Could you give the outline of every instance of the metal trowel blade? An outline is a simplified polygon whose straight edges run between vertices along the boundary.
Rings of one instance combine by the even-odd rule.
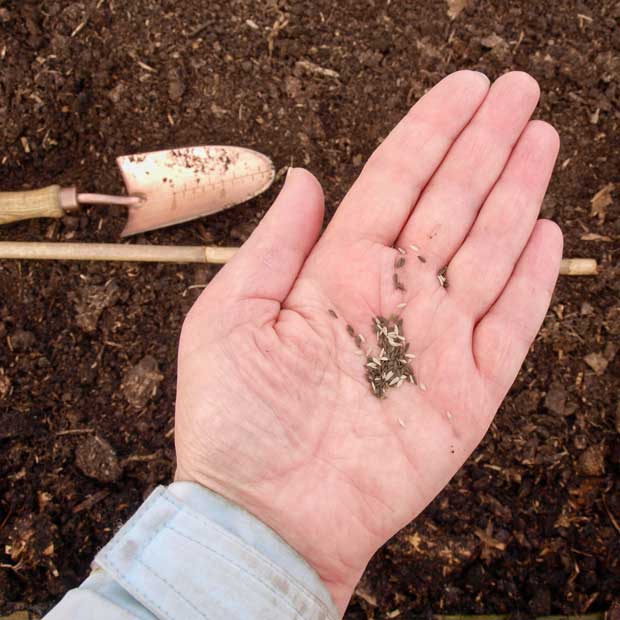
[[[137,205],[129,207],[127,224],[121,234],[123,237],[180,223],[214,213],[246,201],[266,190],[274,182],[275,170],[271,159],[260,153],[243,147],[227,146],[199,146],[118,157],[117,162],[130,196],[138,196],[143,200]]]

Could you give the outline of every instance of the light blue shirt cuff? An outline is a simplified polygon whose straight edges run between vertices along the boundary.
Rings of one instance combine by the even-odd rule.
[[[71,591],[46,618],[50,620],[82,619],[105,620],[223,620],[267,618],[271,620],[338,620],[339,613],[324,585],[314,570],[272,530],[250,514],[216,494],[194,483],[178,482],[155,490],[137,512],[95,558],[95,572],[76,590]]]

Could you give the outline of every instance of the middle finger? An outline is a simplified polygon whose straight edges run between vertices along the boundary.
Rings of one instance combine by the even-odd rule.
[[[500,77],[493,85],[487,97],[472,121],[457,140],[427,186],[399,237],[398,245],[406,248],[411,245],[417,246],[435,270],[445,266],[461,245],[476,218],[478,211],[500,175],[512,151],[537,104],[539,97],[539,88],[535,80],[524,72],[513,72]]]

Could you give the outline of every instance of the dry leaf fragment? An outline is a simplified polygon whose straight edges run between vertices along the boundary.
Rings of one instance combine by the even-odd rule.
[[[159,372],[158,362],[154,357],[147,355],[136,365],[127,370],[123,378],[121,386],[121,391],[130,405],[138,410],[143,409],[148,403],[153,398],[157,395],[159,385],[165,376]]]
[[[501,37],[495,33],[482,38],[480,42],[483,47],[487,49],[492,49],[500,45],[505,44],[505,40]]]
[[[447,0],[448,8],[447,13],[450,19],[454,19],[459,16],[462,11],[467,8],[473,6],[475,0]]]
[[[584,357],[584,360],[597,375],[602,375],[605,371],[607,367],[609,362],[603,354],[599,353],[590,353]]]
[[[605,472],[605,458],[603,448],[601,445],[594,445],[587,448],[579,457],[577,464],[579,473],[584,476],[592,476],[594,477],[603,476]]]
[[[606,208],[612,204],[613,200],[611,194],[615,187],[614,183],[608,183],[591,198],[591,217],[598,217],[599,224],[603,224],[606,216]]]

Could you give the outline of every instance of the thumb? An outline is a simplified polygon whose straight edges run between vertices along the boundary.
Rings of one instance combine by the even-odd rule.
[[[282,303],[290,291],[307,257],[313,248],[320,234],[324,210],[324,200],[321,186],[312,174],[302,168],[289,168],[284,186],[274,203],[252,234],[236,255],[220,272],[209,288],[224,287],[227,298],[240,299],[259,298],[272,300]]]

